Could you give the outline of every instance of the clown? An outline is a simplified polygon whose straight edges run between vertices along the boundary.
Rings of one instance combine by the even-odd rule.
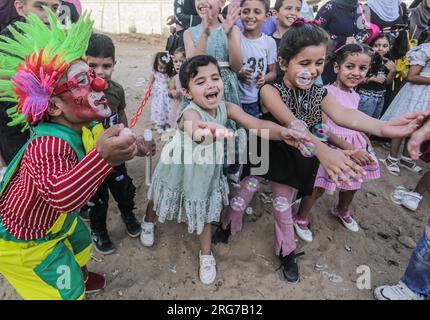
[[[25,123],[30,130],[30,139],[11,162],[0,186],[0,271],[24,299],[82,299],[85,294],[103,289],[106,281],[103,276],[87,271],[86,266],[90,257],[91,242],[88,230],[76,213],[94,194],[112,168],[134,157],[138,151],[135,134],[120,135],[122,125],[115,126],[100,134],[97,143],[82,143],[82,133],[92,121],[103,119],[111,114],[102,90],[106,87],[104,81],[97,77],[82,60],[92,30],[92,22],[85,13],[76,24],[68,25],[67,32],[63,30],[53,13],[47,10],[50,27],[34,15],[29,16],[26,23],[20,22],[10,29],[16,40],[0,37],[0,75],[0,88],[0,100],[17,104],[7,112],[12,118],[11,125]],[[148,151],[140,144],[139,152],[143,155]]]

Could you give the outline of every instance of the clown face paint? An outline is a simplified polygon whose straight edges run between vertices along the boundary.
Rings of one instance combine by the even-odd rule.
[[[112,115],[106,99],[104,93],[96,91],[91,87],[94,80],[94,76],[88,73],[90,69],[88,65],[82,61],[78,61],[70,66],[67,72],[67,81],[76,80],[78,87],[74,88],[69,91],[62,93],[62,99],[64,103],[62,107],[64,114],[75,121],[79,120],[84,122],[88,121],[101,120]],[[60,85],[64,83],[66,81],[61,81]],[[100,87],[95,89],[100,90]]]

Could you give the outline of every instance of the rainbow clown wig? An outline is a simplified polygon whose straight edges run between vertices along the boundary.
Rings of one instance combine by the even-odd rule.
[[[76,24],[68,23],[65,31],[52,11],[46,9],[49,16],[50,28],[46,25],[34,14],[27,17],[26,22],[17,22],[14,27],[9,25],[9,30],[16,40],[0,35],[0,101],[16,103],[16,105],[8,109],[7,113],[11,118],[10,126],[22,124],[26,129],[44,119],[52,94],[62,76],[72,62],[83,58],[87,48],[93,25],[88,14],[84,13]]]

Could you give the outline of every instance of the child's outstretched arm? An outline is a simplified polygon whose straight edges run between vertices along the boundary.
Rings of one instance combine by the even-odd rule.
[[[343,151],[332,149],[320,141],[314,136],[309,133],[310,139],[317,147],[315,153],[316,156],[320,161],[333,181],[339,186],[339,179],[350,185],[350,180],[346,177],[345,173],[354,179],[359,179],[358,173],[359,174],[365,173],[363,169],[351,160],[348,158],[356,151]],[[260,91],[260,99],[263,111],[266,110],[270,112],[281,124],[287,127],[296,119],[294,115],[283,101],[277,89],[270,85],[264,85]]]
[[[407,115],[386,122],[370,117],[358,110],[346,108],[339,103],[334,96],[328,93],[321,103],[322,110],[337,124],[340,126],[354,130],[368,133],[373,135],[385,137],[396,138],[406,137],[412,134],[421,123],[428,112],[424,112]]]
[[[182,119],[179,124],[179,128],[185,132],[197,143],[203,143],[208,144],[212,143],[216,139],[222,139],[231,137],[232,135],[228,130],[228,129],[223,126],[213,122],[204,122],[201,118],[198,112],[194,110],[188,110],[183,113]]]
[[[283,140],[288,144],[292,146],[297,148],[300,143],[305,142],[310,140],[307,135],[292,129],[285,128],[271,121],[261,120],[255,117],[248,114],[240,107],[232,103],[226,103],[227,110],[229,118],[234,120],[242,126],[248,129],[253,130],[251,129],[257,130],[257,135],[264,137],[264,132],[269,133],[268,138],[271,140]]]
[[[430,85],[430,78],[421,76],[420,74],[423,68],[423,66],[419,65],[412,65],[409,70],[407,77],[407,80],[412,83],[417,84],[426,85]]]

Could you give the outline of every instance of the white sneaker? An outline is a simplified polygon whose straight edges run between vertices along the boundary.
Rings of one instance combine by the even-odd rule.
[[[298,237],[307,242],[312,242],[313,240],[313,235],[311,230],[309,229],[303,229],[296,223],[294,223],[294,228],[296,233]]]
[[[424,297],[417,294],[412,291],[401,281],[397,284],[392,286],[386,285],[377,287],[374,291],[375,298],[379,300],[424,300]]]
[[[216,277],[216,262],[211,252],[211,255],[201,255],[201,250],[199,253],[200,264],[200,268],[199,273],[201,282],[204,284],[209,284],[213,283]]]
[[[144,217],[141,224],[142,230],[140,237],[141,242],[145,247],[149,247],[153,246],[154,242],[154,229],[155,225],[154,223],[146,222]]]
[[[408,209],[412,211],[416,211],[421,200],[422,200],[423,196],[416,192],[412,191],[408,191],[403,194],[403,199],[401,200],[401,204]]]

